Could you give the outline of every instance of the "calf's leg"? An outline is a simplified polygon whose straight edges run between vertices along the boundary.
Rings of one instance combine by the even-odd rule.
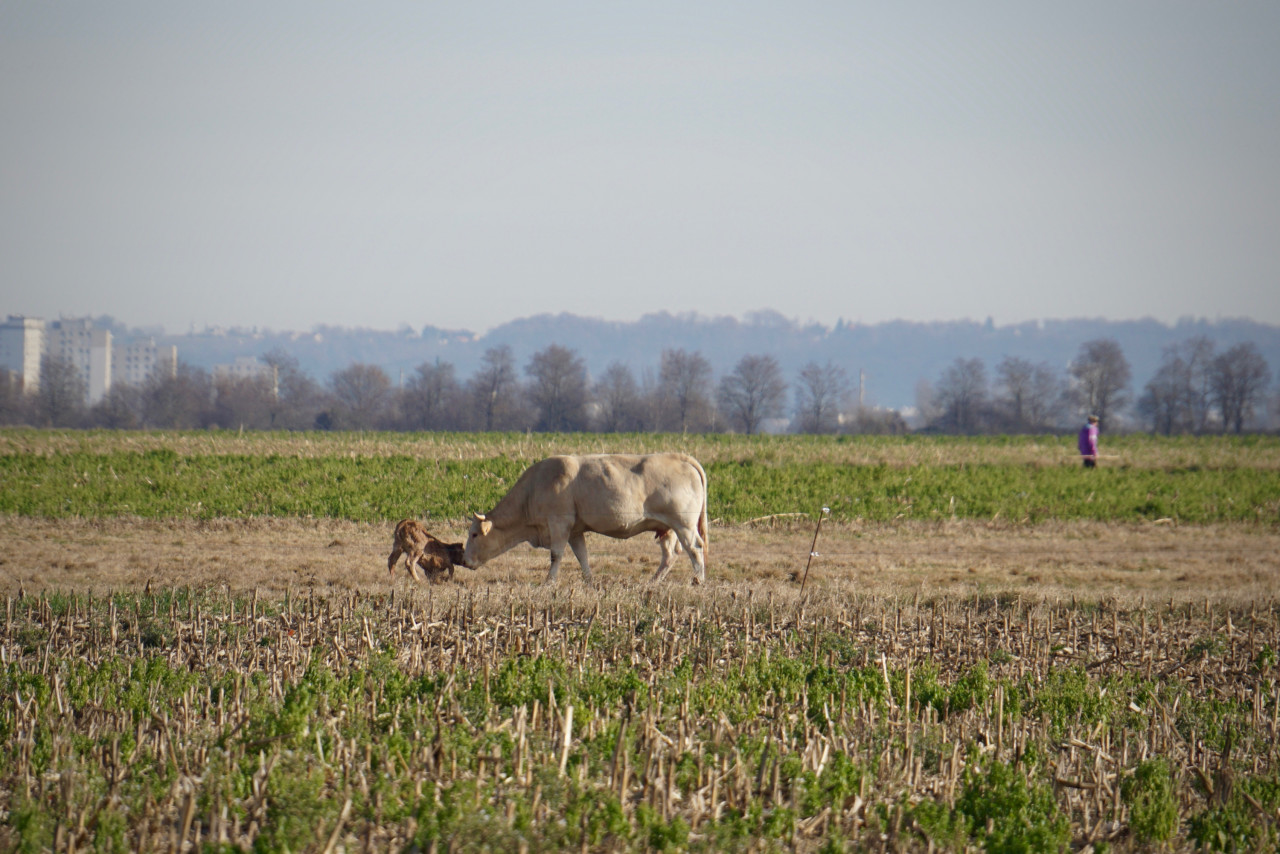
[[[419,572],[421,572],[421,580],[425,581],[430,580],[425,570],[422,570],[419,565],[426,553],[421,549],[416,546],[408,554],[407,570],[411,578],[415,580],[419,580]]]
[[[424,553],[417,564],[423,575],[424,581],[434,583],[444,580],[445,568],[453,569],[445,559],[436,554]]]

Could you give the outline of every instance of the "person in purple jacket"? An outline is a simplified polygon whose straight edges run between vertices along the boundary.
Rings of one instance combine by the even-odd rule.
[[[1084,468],[1096,468],[1098,453],[1099,418],[1095,415],[1089,415],[1086,423],[1081,429],[1078,436],[1078,448],[1083,460]]]

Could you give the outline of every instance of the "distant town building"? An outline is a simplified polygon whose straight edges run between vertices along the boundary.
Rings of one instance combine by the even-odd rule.
[[[126,345],[116,347],[113,355],[112,368],[112,381],[136,386],[140,386],[155,374],[171,377],[175,376],[177,371],[177,356],[176,347],[172,345],[162,346],[157,344],[153,336],[134,339]]]
[[[38,391],[40,383],[40,361],[44,351],[45,323],[42,319],[11,315],[0,326],[0,369],[8,371],[18,379],[23,390],[30,393]]]
[[[92,406],[102,400],[110,389],[112,376],[112,336],[109,330],[95,328],[90,318],[57,320],[49,323],[46,332],[45,353],[74,365],[86,382],[88,390],[87,402]]]
[[[237,356],[232,364],[218,364],[213,367],[213,376],[215,380],[236,379],[272,378],[274,374],[273,368],[269,365],[261,362],[255,357],[249,356]]]
[[[124,345],[115,346],[110,330],[95,328],[90,318],[64,319],[48,322],[42,319],[11,315],[0,327],[0,370],[7,370],[19,378],[25,392],[33,393],[39,389],[41,358],[46,355],[66,361],[75,367],[86,383],[88,404],[96,404],[106,396],[114,382],[140,386],[157,371],[173,377],[177,370],[177,351],[174,345],[158,345],[153,337],[136,338]]]

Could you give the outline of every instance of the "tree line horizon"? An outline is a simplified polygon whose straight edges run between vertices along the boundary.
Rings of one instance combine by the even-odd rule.
[[[576,350],[552,343],[518,366],[509,344],[488,348],[472,376],[460,379],[452,362],[424,362],[396,387],[381,366],[355,361],[319,382],[301,369],[298,359],[279,347],[260,356],[267,369],[255,377],[218,377],[182,361],[172,374],[156,374],[139,386],[117,383],[97,405],[85,405],[85,380],[71,363],[45,355],[40,389],[28,394],[5,371],[0,376],[0,424],[59,428],[588,432],[611,433],[658,432],[787,432],[811,434],[902,434],[913,432],[962,435],[1055,433],[1073,429],[1088,414],[1098,415],[1109,428],[1171,435],[1268,430],[1280,419],[1280,391],[1271,391],[1271,368],[1251,341],[1220,351],[1206,336],[1195,336],[1165,348],[1156,373],[1135,393],[1130,364],[1114,337],[1087,340],[1064,370],[1019,356],[1003,356],[990,375],[983,359],[958,357],[936,378],[917,381],[916,406],[899,410],[862,405],[851,373],[831,361],[808,361],[788,383],[777,359],[766,353],[746,355],[717,379],[710,362],[699,350],[663,349],[657,366],[636,370],[615,360],[594,378]]]

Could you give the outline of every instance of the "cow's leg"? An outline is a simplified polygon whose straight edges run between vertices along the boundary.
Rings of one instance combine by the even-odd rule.
[[[390,577],[394,581],[395,570],[397,561],[403,553],[398,544],[394,546],[387,563]]]
[[[550,554],[551,558],[549,570],[545,583],[549,585],[554,583],[557,579],[559,567],[562,557],[565,543],[561,542],[550,546]]]
[[[701,585],[705,580],[705,561],[703,548],[705,544],[695,529],[688,529],[681,527],[675,529],[681,543],[688,554],[694,573],[693,585]]]
[[[655,582],[662,580],[670,569],[674,557],[680,548],[679,539],[673,531],[669,529],[657,537],[662,553],[661,561],[652,579]]]
[[[580,565],[583,574],[584,582],[588,584],[592,583],[592,576],[590,570],[588,556],[584,534],[580,533],[569,539],[569,544],[574,554]]]
[[[571,526],[559,520],[552,520],[546,530],[546,539],[551,555],[551,564],[546,582],[550,584],[556,581],[560,564],[564,553],[565,547],[570,542]]]

